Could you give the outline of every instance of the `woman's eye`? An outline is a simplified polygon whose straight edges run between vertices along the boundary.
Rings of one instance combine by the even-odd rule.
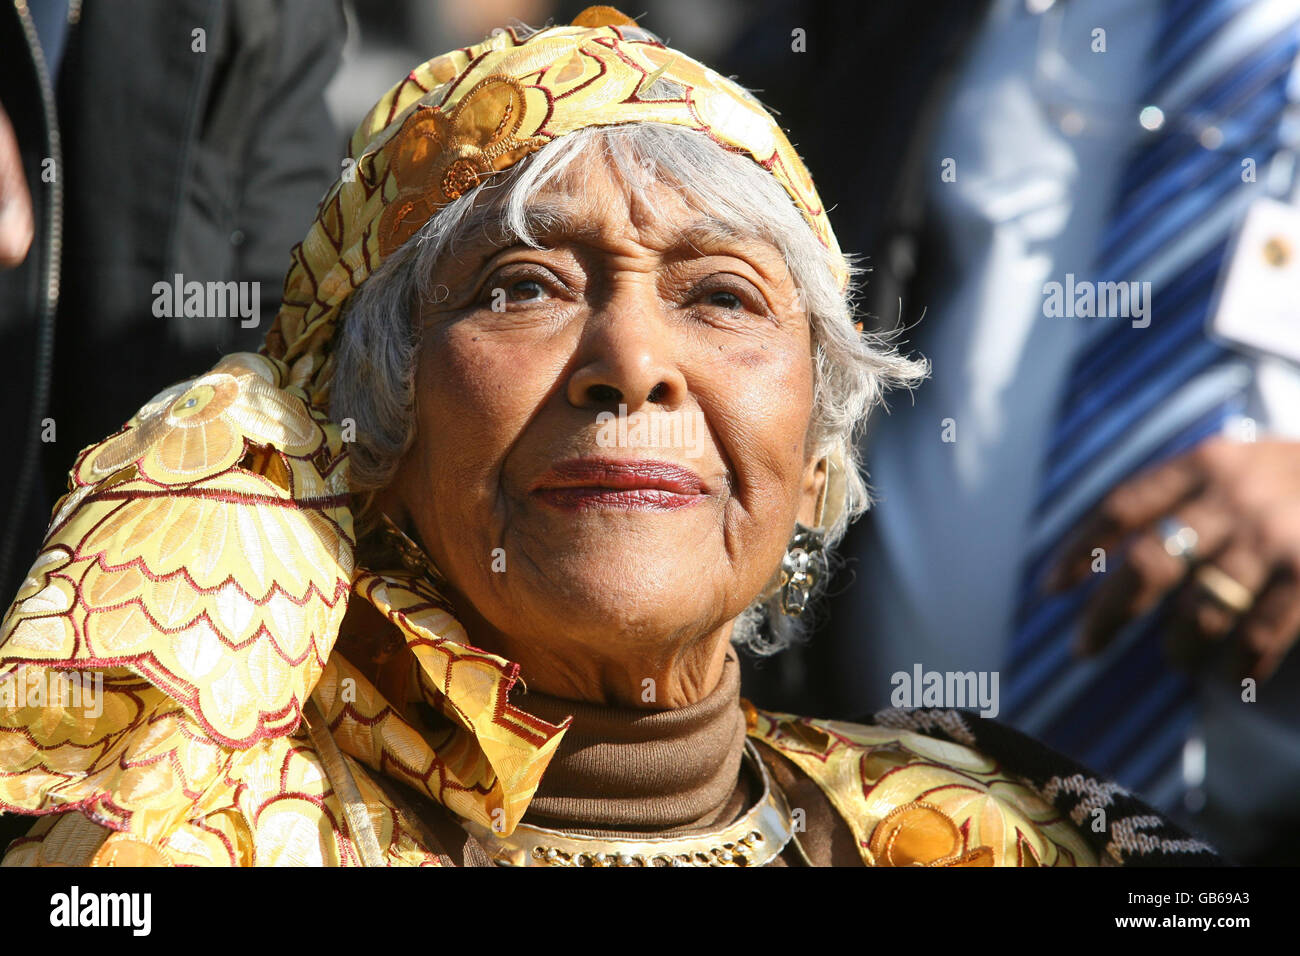
[[[546,294],[546,290],[542,283],[534,279],[520,279],[507,284],[507,298],[511,301],[521,302],[539,299]]]
[[[495,311],[503,312],[513,305],[525,305],[544,302],[550,298],[555,287],[553,283],[545,277],[515,274],[497,277],[481,290],[479,302]]]
[[[724,308],[734,310],[743,308],[743,303],[739,297],[733,293],[725,291],[714,291],[707,296],[708,300],[710,304]]]

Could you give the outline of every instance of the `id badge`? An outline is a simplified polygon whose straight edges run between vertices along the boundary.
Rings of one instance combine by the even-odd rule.
[[[1219,295],[1210,315],[1207,331],[1211,337],[1232,347],[1279,356],[1300,365],[1300,208],[1271,198],[1251,202],[1224,266]]]

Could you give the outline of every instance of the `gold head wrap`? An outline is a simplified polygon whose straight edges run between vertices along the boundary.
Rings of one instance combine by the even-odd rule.
[[[809,175],[772,117],[741,87],[675,51],[609,7],[594,7],[571,24],[520,37],[513,29],[423,64],[385,95],[354,135],[344,173],[324,197],[308,236],[294,251],[282,305],[262,354],[229,355],[205,375],[156,395],[120,432],[79,454],[37,560],[0,629],[0,810],[45,814],[59,846],[84,845],[81,825],[111,829],[99,862],[356,862],[357,849],[343,833],[341,808],[301,724],[313,696],[372,807],[387,807],[362,768],[389,773],[468,820],[512,832],[564,731],[511,705],[518,665],[474,648],[411,552],[394,564],[357,567],[344,442],[327,414],[334,336],[347,298],[440,207],[564,133],[592,125],[656,122],[686,126],[754,159],[780,182],[837,264],[842,288],[848,275]],[[333,652],[349,600],[359,597],[383,615],[416,663],[387,683]],[[396,815],[377,809],[377,837],[391,859],[428,860]],[[87,714],[82,693],[53,700],[51,687],[93,676],[102,682],[99,713]],[[843,483],[832,461],[822,523],[829,526],[843,507]],[[436,716],[434,726],[411,723],[410,701],[422,699]]]
[[[651,122],[682,126],[701,132],[723,147],[749,155],[781,183],[822,244],[834,253],[841,289],[849,280],[834,236],[810,176],[779,126],[757,100],[730,79],[675,51],[611,7],[591,7],[568,26],[555,27],[522,37],[508,27],[478,45],[440,56],[416,68],[381,99],[354,133],[344,174],[325,196],[307,238],[294,251],[281,311],[268,337],[266,352],[291,366],[290,384],[304,388],[318,407],[325,407],[332,370],[329,354],[342,305],[391,252],[415,234],[438,209],[560,136],[586,127]]]

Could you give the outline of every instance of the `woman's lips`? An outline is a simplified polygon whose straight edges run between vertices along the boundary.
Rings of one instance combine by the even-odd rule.
[[[598,507],[656,510],[675,509],[697,503],[704,497],[702,479],[697,475],[670,462],[647,460],[573,459],[556,464],[538,480],[531,493],[551,505],[569,510]]]

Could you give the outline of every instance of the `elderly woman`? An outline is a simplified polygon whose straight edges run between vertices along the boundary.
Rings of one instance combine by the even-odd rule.
[[[959,711],[923,711],[871,727],[762,712],[740,698],[736,645],[770,653],[797,634],[798,618],[828,576],[826,553],[868,501],[854,455],[856,430],[885,387],[915,382],[924,369],[863,335],[850,319],[848,270],[805,169],[778,127],[749,95],[607,8],[590,8],[570,27],[508,32],[421,65],[379,103],[352,140],[351,157],[294,257],[280,314],[262,355],[238,355],[154,398],[120,433],[81,453],[40,554],[4,625],[0,665],[0,809],[43,816],[9,851],[6,864],[873,865],[1065,865],[1195,856],[1204,849],[1124,795]]]

